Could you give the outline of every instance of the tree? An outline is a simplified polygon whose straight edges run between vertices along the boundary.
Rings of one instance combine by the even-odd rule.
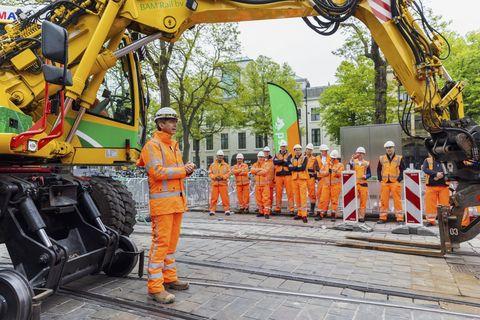
[[[325,107],[321,109],[322,119],[322,124],[326,129],[329,136],[333,138],[339,143],[340,133],[340,128],[344,126],[355,126],[368,124],[374,122],[375,113],[374,100],[375,98],[373,80],[375,76],[371,60],[364,57],[360,57],[355,61],[343,61],[337,69],[336,73],[337,83],[327,88],[320,97],[320,104]]]
[[[282,87],[288,91],[298,105],[303,96],[300,86],[295,80],[295,75],[291,67],[287,64],[280,65],[269,58],[265,56],[259,56],[256,60],[249,62],[241,74],[240,79],[240,86],[236,100],[236,104],[243,110],[243,118],[241,122],[242,126],[249,126],[255,134],[260,134],[265,136],[265,138],[272,135],[271,109],[270,104],[267,83],[272,82]]]

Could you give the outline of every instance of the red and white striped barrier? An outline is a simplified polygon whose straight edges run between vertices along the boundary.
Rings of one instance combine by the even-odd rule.
[[[421,170],[404,170],[404,180],[405,208],[405,214],[406,218],[405,220],[407,225],[418,225],[423,226],[423,217],[422,215],[423,211],[421,197]]]
[[[352,222],[358,222],[357,192],[356,187],[356,175],[355,171],[342,171],[342,188],[343,210],[343,223],[348,221]]]
[[[392,19],[391,1],[389,0],[368,0],[368,4],[370,5],[372,11],[377,18],[381,23],[384,23]]]

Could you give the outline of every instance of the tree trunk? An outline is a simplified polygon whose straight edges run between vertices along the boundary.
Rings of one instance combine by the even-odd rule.
[[[375,75],[374,85],[375,87],[375,99],[374,103],[375,111],[375,124],[382,124],[386,123],[387,119],[387,65],[386,61],[382,58],[379,47],[372,38],[371,57],[374,63]]]
[[[166,48],[171,45],[163,41],[160,41],[161,52],[160,59],[160,67],[159,78],[158,82],[159,84],[161,104],[161,108],[170,107],[170,97],[169,84],[167,74],[169,64],[170,60],[170,54],[168,49]]]
[[[195,140],[198,141],[194,144],[195,146],[194,150],[195,152],[196,163],[197,168],[200,168],[200,142],[199,140]]]
[[[189,158],[190,148],[189,135],[189,131],[186,125],[182,125],[183,130],[183,134],[182,139],[183,143],[182,158],[184,163],[188,162],[190,160]]]

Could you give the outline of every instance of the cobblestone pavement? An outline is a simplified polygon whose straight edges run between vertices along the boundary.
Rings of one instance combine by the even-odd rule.
[[[328,221],[302,223],[287,217],[274,217],[269,221],[250,215],[243,215],[207,217],[204,213],[187,213],[185,217],[177,256],[180,275],[192,282],[190,290],[176,293],[177,301],[167,307],[212,319],[387,319],[468,319],[480,314],[480,285],[479,274],[480,258],[472,255],[480,252],[480,238],[461,245],[460,255],[452,255],[445,258],[436,258],[333,246],[332,241],[345,239],[348,235],[359,235],[420,242],[439,243],[437,237],[395,235],[390,232],[396,224],[377,225],[368,222],[375,230],[368,234],[337,231],[329,228],[335,223]],[[120,306],[92,299],[79,298],[63,292],[48,299],[42,307],[42,319],[169,319],[150,311],[132,308],[128,305]],[[151,308],[161,308],[146,297],[146,280],[136,278],[133,272],[132,277],[125,279],[109,278],[103,275],[90,276],[70,284],[67,287],[147,305]],[[132,236],[139,249],[148,249],[150,226],[140,223]],[[8,254],[1,248],[2,263],[8,263]],[[472,315],[445,314],[442,310]],[[458,301],[468,301],[469,306]]]

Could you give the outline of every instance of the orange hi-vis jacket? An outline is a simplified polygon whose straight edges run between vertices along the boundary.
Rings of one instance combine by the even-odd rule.
[[[317,177],[317,173],[319,169],[319,167],[318,162],[316,157],[312,155],[308,156],[309,155],[305,155],[308,160],[307,165],[307,169],[310,178],[315,178]]]
[[[236,185],[248,185],[250,182],[248,175],[249,171],[248,165],[246,163],[242,163],[240,164],[235,164],[232,168],[232,173],[234,174],[235,180]]]
[[[298,160],[294,155],[291,159],[291,163],[293,167],[293,169],[291,169],[292,173],[292,179],[293,181],[298,180],[308,180],[309,177],[307,169],[306,164],[303,163],[307,161],[307,160],[305,156],[303,155],[298,158]],[[304,167],[303,170],[300,170],[301,167]]]
[[[331,168],[331,160],[328,160],[330,161],[325,164],[320,165],[320,167],[318,173],[319,181],[318,185],[321,186],[326,186],[330,185],[329,169]]]
[[[342,182],[342,172],[344,169],[344,167],[342,163],[337,160],[334,160],[330,167],[330,168],[332,171],[330,174],[330,179],[329,183],[332,185],[340,185]]]
[[[399,177],[401,172],[400,169],[401,162],[402,160],[402,156],[396,155],[393,158],[390,162],[387,156],[388,155],[384,155],[380,156],[379,161],[381,165],[382,166],[381,171],[382,182],[392,182],[394,183],[399,181]]]
[[[176,141],[172,140],[171,135],[157,130],[151,138],[145,145],[141,152],[137,165],[145,167],[148,177],[150,192],[149,198],[150,210],[150,214],[153,216],[185,212],[186,208],[186,199],[183,180],[187,175],[182,159],[182,156]]]
[[[317,158],[317,162],[319,167],[318,174],[319,179],[320,177],[320,181],[322,177],[328,177],[328,175],[323,175],[319,172],[325,172],[325,169],[327,172],[331,163],[331,159],[329,155],[326,156],[325,163],[322,160],[322,155],[319,155],[315,158]]]
[[[210,165],[209,172],[209,178],[210,176],[212,186],[228,185],[228,182],[230,175],[231,170],[230,167],[225,161],[219,162],[216,160]],[[223,180],[216,180],[217,177],[219,177]]]
[[[255,182],[257,186],[268,186],[270,183],[270,178],[268,174],[268,172],[269,166],[267,162],[263,161],[262,162],[258,161],[252,165],[250,173],[251,172],[254,176],[255,174]]]
[[[288,163],[283,162],[287,161],[290,155],[288,152],[284,153],[280,152],[275,155],[274,161],[273,159],[274,164],[275,174],[277,176],[282,176],[291,175],[290,171],[288,167]],[[277,162],[277,164],[274,163]]]
[[[272,156],[271,158],[265,160],[265,161],[267,165],[267,174],[269,177],[271,185],[272,184],[274,183],[275,175],[275,170]]]
[[[369,166],[369,162],[365,160],[361,161],[357,160],[359,159],[355,159],[354,158],[353,163],[354,164],[352,169],[356,172],[356,178],[357,184],[363,185],[367,184],[367,180],[366,178],[367,174],[367,170]]]

